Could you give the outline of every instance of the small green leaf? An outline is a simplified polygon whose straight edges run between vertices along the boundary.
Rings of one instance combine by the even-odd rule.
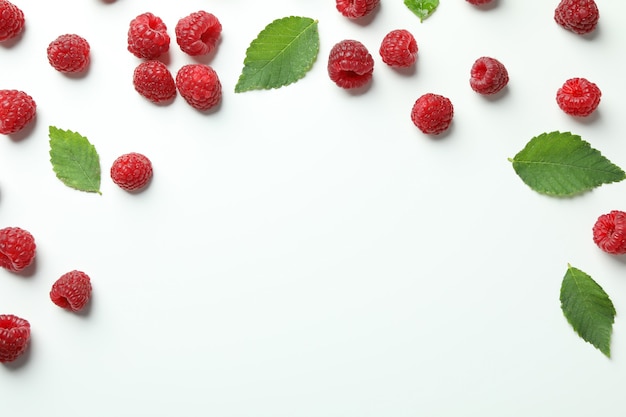
[[[619,167],[612,163],[597,150],[593,148],[579,136],[568,132],[556,132],[544,133],[531,139],[524,148],[511,161],[514,169],[517,174],[526,184],[539,193],[555,196],[572,196],[592,189],[604,184],[622,181],[626,178],[626,173]]]
[[[404,3],[420,20],[422,22],[429,17],[434,13],[439,4],[439,0],[404,0]]]
[[[312,67],[317,57],[319,50],[319,43],[318,22],[310,18],[293,16],[275,20],[264,28],[247,49],[242,72],[235,87],[236,93],[252,90],[277,88],[291,84],[304,77]]]
[[[616,312],[613,304],[606,292],[586,273],[568,264],[568,269],[563,279],[560,294],[561,308],[567,320],[582,339],[594,346],[609,358],[612,329]]]
[[[62,130],[50,125],[49,129],[50,145],[50,160],[57,177],[66,185],[75,189],[88,192],[95,192],[101,195],[100,188],[100,183],[101,171],[100,167],[99,156],[95,148],[86,138],[75,132],[68,130]]]

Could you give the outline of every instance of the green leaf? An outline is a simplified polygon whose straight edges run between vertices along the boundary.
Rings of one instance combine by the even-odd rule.
[[[580,337],[597,348],[608,357],[610,357],[610,345],[613,325],[616,312],[613,304],[606,292],[586,273],[568,264],[568,269],[563,279],[560,294],[561,308],[566,318]]]
[[[251,43],[247,50],[242,72],[235,87],[235,93],[253,90],[277,88],[291,84],[304,77],[311,68],[317,57],[319,50],[319,43],[318,22],[310,18],[292,16],[276,20],[265,27]]]
[[[62,130],[50,125],[49,129],[50,145],[50,160],[57,177],[66,185],[75,189],[88,192],[95,192],[101,195],[100,188],[100,183],[101,171],[100,167],[99,156],[95,148],[86,138],[75,132],[68,130]]]
[[[539,193],[555,196],[572,196],[592,189],[601,185],[621,181],[626,178],[626,173],[619,167],[612,163],[597,150],[593,148],[579,136],[568,132],[556,132],[544,133],[531,139],[524,148],[511,161],[514,169],[517,174],[526,184]]]
[[[439,4],[439,0],[404,0],[404,4],[417,16],[418,16],[421,22],[422,22],[429,17],[434,13]]]

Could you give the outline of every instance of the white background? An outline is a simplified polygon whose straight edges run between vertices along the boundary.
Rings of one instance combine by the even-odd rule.
[[[4,416],[86,416],[344,417],[475,416],[485,417],[624,416],[626,379],[626,260],[603,253],[593,244],[591,229],[598,216],[614,209],[625,210],[626,184],[610,184],[575,198],[557,199],[536,194],[517,177],[509,161],[534,135],[556,130],[578,133],[617,165],[626,167],[624,132],[624,1],[598,0],[601,22],[593,36],[581,37],[559,27],[552,18],[558,0],[497,0],[492,8],[477,8],[462,0],[442,0],[438,10],[422,24],[400,1],[384,1],[372,17],[356,23],[337,13],[333,0],[217,0],[15,1],[26,14],[27,28],[18,40],[0,46],[0,88],[24,89],[38,104],[37,120],[22,134],[0,138],[0,227],[19,226],[32,232],[38,245],[36,264],[20,275],[0,270],[0,312],[15,314],[32,322],[32,344],[20,360],[0,367],[0,400]],[[207,115],[193,110],[180,96],[168,106],[156,106],[134,92],[131,73],[140,61],[125,49],[129,20],[146,10],[162,17],[173,40],[165,61],[174,74],[185,63],[208,63],[219,73],[224,93],[221,106]],[[278,90],[233,93],[248,45],[269,22],[292,14],[318,19],[321,46],[317,62],[303,80]],[[578,337],[561,314],[558,290],[569,263],[590,274],[607,292],[617,308],[611,360]],[[102,163],[102,196],[69,189],[54,176],[49,159],[49,125],[80,132],[95,145]],[[371,87],[356,93],[337,88],[326,75],[327,56],[333,44],[348,37],[365,43],[376,60]],[[173,29],[178,19],[202,8],[216,15],[223,25],[222,42],[211,57],[191,58],[177,49]],[[56,72],[46,61],[47,44],[63,33],[78,33],[91,43],[93,61],[87,74],[75,78]],[[408,117],[414,101],[426,91],[449,96],[456,110],[450,132],[435,138],[421,134]],[[569,117],[556,106],[555,91],[570,77],[587,77],[603,90],[599,111],[585,121]],[[89,273],[95,291],[85,314],[74,314],[56,307],[47,296],[53,281],[72,268]],[[112,182],[107,172],[115,157],[134,150],[151,158],[155,174],[150,187],[138,194],[125,193]],[[381,61],[377,48],[388,30],[408,28],[418,40],[418,61],[413,71],[394,71]],[[469,71],[475,59],[484,55],[496,57],[507,66],[511,80],[505,91],[493,98],[481,97],[469,88]]]

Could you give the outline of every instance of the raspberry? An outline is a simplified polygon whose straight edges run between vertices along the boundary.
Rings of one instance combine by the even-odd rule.
[[[599,18],[599,10],[594,0],[562,0],[555,9],[554,18],[557,23],[564,28],[577,34],[586,34],[592,32],[596,28]]]
[[[16,90],[0,90],[0,134],[6,135],[19,132],[30,122],[34,119],[36,112],[36,104],[32,97],[24,92]]]
[[[0,230],[0,267],[4,268],[10,271],[18,272],[29,266],[34,260],[36,253],[36,245],[33,237],[31,233],[18,227],[7,227]]]
[[[470,4],[475,5],[482,5],[490,3],[493,0],[467,0]]]
[[[82,310],[88,302],[91,296],[92,288],[90,277],[82,271],[74,270],[62,275],[52,286],[50,293],[50,297],[53,303],[62,308],[75,312]]]
[[[418,47],[414,37],[409,31],[402,29],[390,31],[382,40],[379,52],[383,61],[388,65],[394,67],[408,67],[414,64],[417,58]]]
[[[371,13],[379,4],[381,0],[336,0],[336,7],[339,12],[346,17],[353,19],[364,17]]]
[[[176,76],[176,85],[179,92],[184,99],[193,107],[199,110],[203,111],[211,109],[220,102],[222,94],[222,89],[220,81],[216,72],[210,66],[202,64],[188,64],[180,68]]]
[[[373,73],[374,61],[371,55],[365,46],[357,40],[343,40],[334,45],[330,52],[327,67],[329,75],[332,81],[340,87],[347,89],[362,87],[371,80]]]
[[[437,135],[448,129],[452,121],[453,115],[453,106],[450,100],[443,96],[431,93],[427,93],[418,98],[414,104],[411,113],[411,118],[413,122],[423,133]]]
[[[470,87],[476,92],[485,95],[495,94],[501,90],[508,84],[509,78],[508,73],[504,65],[496,59],[489,57],[479,57],[474,63],[470,72]]]
[[[180,19],[175,28],[176,40],[181,50],[189,55],[194,56],[208,54],[214,50],[221,34],[222,28],[221,24],[217,18],[212,14],[205,11],[198,11]]]
[[[135,68],[133,78],[133,83],[136,91],[142,96],[155,103],[159,103],[170,100],[176,96],[176,87],[173,76],[165,64],[157,60],[150,60],[141,63]]]
[[[559,106],[565,113],[573,116],[586,117],[596,110],[601,100],[601,91],[597,85],[584,78],[573,78],[566,81],[561,88],[557,89],[556,99]]]
[[[0,0],[0,42],[12,39],[21,33],[25,24],[25,19],[22,10],[7,0]]]
[[[110,174],[113,182],[123,189],[129,191],[135,191],[145,187],[152,177],[153,171],[151,161],[145,155],[134,152],[119,156],[113,163],[110,170]]]
[[[11,314],[0,314],[0,363],[4,363],[11,362],[15,360],[24,353],[30,340],[30,324],[27,320]]]
[[[131,53],[139,58],[150,59],[155,59],[169,50],[170,38],[167,32],[167,28],[162,19],[149,12],[139,15],[130,22],[128,33],[128,49]]]
[[[611,254],[622,254],[626,253],[626,212],[617,210],[613,210],[606,214],[600,215],[593,227],[593,239],[597,246],[604,251]]]
[[[66,34],[60,36],[49,44],[47,50],[48,62],[57,70],[66,73],[71,73],[80,72],[86,69],[90,61],[90,44],[82,37],[75,34]]]

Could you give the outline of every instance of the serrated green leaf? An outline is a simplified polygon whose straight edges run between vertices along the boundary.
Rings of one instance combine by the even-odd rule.
[[[613,324],[616,313],[614,306],[607,293],[586,273],[568,264],[568,269],[563,279],[560,294],[561,308],[567,320],[582,339],[591,344],[608,357],[610,357],[610,348]]]
[[[265,27],[251,43],[247,50],[242,72],[235,87],[236,93],[252,90],[269,89],[277,88],[291,84],[304,77],[312,67],[317,57],[319,50],[319,43],[318,22],[308,17],[301,17],[291,16],[276,20]]]
[[[420,20],[422,22],[429,17],[434,13],[439,4],[439,0],[404,0],[404,3]]]
[[[101,194],[100,189],[101,173],[99,156],[94,146],[89,142],[87,138],[82,136],[78,133],[68,130],[62,130],[50,125],[49,129],[50,145],[50,160],[52,164],[53,170],[58,178],[66,185],[72,188],[83,191]]]
[[[626,178],[626,174],[622,169],[611,162],[579,136],[568,132],[556,132],[544,133],[531,139],[524,148],[515,157],[510,160],[516,173],[526,184],[539,193],[555,196],[572,196],[592,189],[604,184],[622,181]]]

